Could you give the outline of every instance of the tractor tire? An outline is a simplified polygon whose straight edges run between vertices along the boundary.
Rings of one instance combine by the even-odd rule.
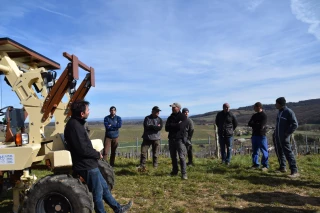
[[[62,174],[60,175],[49,175],[41,179],[33,185],[26,195],[23,202],[22,207],[19,212],[22,213],[54,213],[58,212],[81,213],[92,213],[94,207],[92,195],[89,191],[86,185],[84,185],[81,181],[70,176],[71,175]]]
[[[98,165],[100,171],[102,175],[106,181],[108,185],[110,192],[113,188],[115,183],[115,174],[113,169],[108,162],[103,160],[99,160],[98,163],[99,167]]]

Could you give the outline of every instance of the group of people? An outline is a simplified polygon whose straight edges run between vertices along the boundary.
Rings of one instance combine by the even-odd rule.
[[[292,150],[290,141],[292,133],[297,129],[298,123],[294,112],[286,106],[286,99],[283,97],[278,97],[275,105],[278,110],[275,129],[273,135],[273,139],[275,150],[279,163],[279,168],[276,170],[283,173],[287,172],[286,167],[286,161],[287,159],[291,172],[289,177],[294,178],[299,177],[298,170],[294,154]],[[268,143],[266,134],[268,129],[267,124],[267,116],[263,109],[263,105],[259,102],[256,102],[253,107],[255,112],[247,124],[252,128],[252,135],[251,139],[252,143],[252,169],[260,169],[259,156],[259,150],[262,153],[261,166],[262,171],[267,171],[269,168],[269,164]],[[217,114],[215,122],[218,128],[218,132],[222,163],[229,165],[231,160],[233,136],[238,123],[235,115],[230,112],[230,105],[226,102],[223,106],[223,110]]]
[[[71,106],[72,115],[66,125],[64,133],[66,143],[72,157],[73,167],[74,172],[81,176],[85,181],[90,191],[93,195],[94,204],[94,208],[97,213],[105,213],[103,200],[117,213],[125,213],[132,207],[132,201],[124,205],[120,205],[114,198],[111,193],[105,180],[99,170],[98,165],[98,159],[104,159],[108,161],[112,167],[115,163],[116,150],[118,146],[119,129],[122,125],[121,117],[116,115],[116,107],[110,107],[110,114],[104,118],[104,123],[106,131],[104,141],[104,149],[102,154],[94,149],[92,145],[85,127],[86,120],[89,115],[89,102],[83,100],[74,102]],[[172,112],[165,124],[165,131],[168,132],[169,148],[172,166],[170,176],[177,176],[179,170],[177,156],[179,159],[181,174],[181,178],[184,180],[188,179],[186,169],[187,165],[193,165],[192,140],[194,129],[193,121],[188,116],[190,111],[186,108],[181,109],[181,104],[175,102],[170,105]],[[296,161],[290,145],[291,134],[297,129],[298,123],[293,111],[286,106],[286,101],[284,97],[279,97],[276,101],[275,105],[278,110],[276,126],[273,137],[276,152],[279,162],[279,172],[286,172],[286,159],[288,162],[292,173],[288,176],[293,178],[299,176]],[[255,102],[254,107],[255,113],[248,122],[248,126],[252,127],[252,169],[256,169],[260,168],[259,157],[259,149],[262,153],[261,168],[264,172],[269,169],[268,156],[268,144],[266,135],[267,131],[267,116],[260,102]],[[143,123],[144,131],[142,136],[143,140],[141,147],[141,152],[139,169],[145,170],[147,152],[150,146],[152,146],[153,167],[158,168],[158,159],[160,140],[160,132],[163,127],[163,120],[159,117],[160,109],[158,106],[154,106],[150,115],[146,116]],[[231,160],[233,138],[234,132],[238,124],[236,116],[230,110],[230,105],[227,103],[223,103],[223,110],[218,113],[215,120],[218,130],[219,142],[220,146],[222,163],[229,165]],[[108,155],[111,148],[110,159]]]

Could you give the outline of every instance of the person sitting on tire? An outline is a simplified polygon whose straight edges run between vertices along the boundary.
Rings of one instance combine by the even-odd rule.
[[[94,208],[96,213],[106,213],[104,206],[103,200],[113,209],[115,213],[124,213],[132,207],[132,201],[125,205],[120,205],[115,199],[112,195],[108,187],[107,183],[103,177],[98,167],[98,160],[103,158],[100,152],[96,151],[93,147],[85,128],[84,127],[85,122],[89,115],[89,102],[81,100],[83,101],[76,101],[72,103],[71,108],[72,115],[65,126],[64,135],[68,150],[71,152],[73,167],[74,172],[81,176],[85,181],[89,189],[93,196]]]

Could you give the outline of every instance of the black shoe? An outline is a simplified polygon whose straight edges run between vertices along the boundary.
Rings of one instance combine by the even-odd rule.
[[[124,205],[121,205],[121,213],[126,213],[131,207],[133,203],[132,201],[129,201],[129,203]]]
[[[287,172],[286,168],[280,168],[275,171],[277,173],[286,173]]]

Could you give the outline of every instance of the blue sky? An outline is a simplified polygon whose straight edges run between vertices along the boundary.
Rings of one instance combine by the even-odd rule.
[[[62,55],[63,51],[76,55],[82,61],[96,70],[96,86],[90,90],[86,98],[90,103],[90,118],[102,118],[109,113],[109,107],[113,105],[117,107],[117,114],[123,117],[145,116],[151,112],[151,108],[156,105],[162,109],[160,115],[167,116],[171,113],[170,103],[179,102],[184,107],[188,107],[191,115],[222,109],[222,103],[227,102],[234,108],[251,105],[258,101],[267,104],[274,103],[276,98],[283,96],[290,102],[319,98],[320,84],[320,1],[316,0],[197,0],[98,0],[92,1],[86,0],[52,1],[30,0],[26,1],[10,0],[2,0],[0,11],[0,37],[8,37],[52,59],[61,65],[58,75],[63,71],[68,61]],[[2,84],[2,107],[9,105],[20,107],[18,98],[11,95],[10,88]]]

